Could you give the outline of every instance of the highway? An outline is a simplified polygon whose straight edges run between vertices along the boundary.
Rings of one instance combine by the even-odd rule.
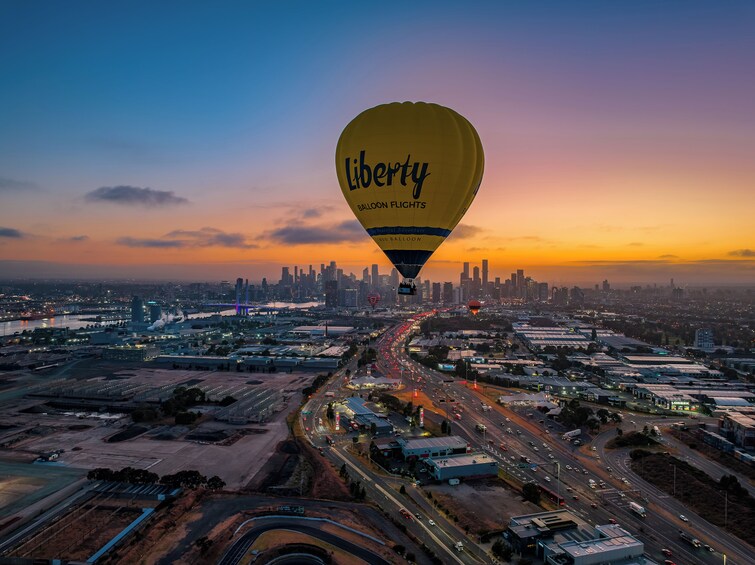
[[[646,553],[663,562],[662,548],[670,549],[677,563],[721,563],[725,551],[728,563],[743,564],[752,563],[755,550],[744,542],[702,519],[682,504],[645,482],[629,469],[627,451],[614,453],[604,449],[605,442],[616,435],[613,429],[600,435],[594,444],[596,451],[587,446],[580,449],[560,437],[566,430],[555,423],[544,420],[539,412],[526,409],[508,409],[492,403],[490,399],[482,395],[483,384],[475,391],[471,383],[449,382],[450,378],[413,361],[406,355],[400,338],[381,357],[383,371],[390,372],[402,368],[416,386],[433,400],[434,407],[424,407],[442,414],[453,411],[449,406],[460,406],[461,420],[452,419],[452,433],[464,437],[476,448],[485,450],[496,458],[509,477],[521,482],[534,481],[565,498],[565,506],[591,524],[608,523],[612,518],[625,526],[646,545]],[[716,478],[725,473],[735,474],[685,447],[680,450],[691,462]],[[631,418],[635,426],[669,425],[670,421],[656,416],[625,413],[624,418]],[[679,538],[679,530],[690,531],[694,536],[716,549],[714,553],[694,548]],[[644,519],[629,511],[629,504],[632,500],[648,508],[648,516]],[[483,423],[488,429],[482,434],[474,430],[477,423]],[[554,462],[559,462],[560,481],[556,480]],[[521,462],[521,456],[527,457],[536,467]],[[682,513],[691,521],[686,524],[677,517]],[[739,480],[749,489],[753,487],[744,478]],[[589,479],[596,481],[596,489],[590,488]],[[483,402],[492,407],[487,411],[482,409]],[[606,487],[597,487],[602,480]],[[499,449],[502,443],[507,451]]]
[[[324,454],[338,468],[345,464],[352,479],[361,481],[368,498],[399,521],[404,523],[408,529],[420,542],[425,544],[446,563],[473,564],[490,562],[490,558],[463,533],[460,529],[420,496],[413,497],[400,494],[399,490],[402,485],[407,489],[415,488],[410,481],[374,471],[362,461],[354,457],[347,449],[351,442],[351,436],[333,435],[335,445],[329,447],[324,437],[331,431],[319,422],[326,419],[327,404],[334,398],[343,396],[341,389],[347,369],[354,373],[357,365],[358,354],[334,374],[333,378],[306,402],[301,412],[301,423],[313,445],[322,449]],[[404,323],[385,331],[376,348],[381,349],[384,343],[392,343]],[[453,548],[457,541],[463,541],[464,550],[460,552]],[[401,508],[409,512],[410,518],[401,513]],[[429,520],[434,520],[435,526],[429,525]],[[419,513],[421,518],[414,517]]]

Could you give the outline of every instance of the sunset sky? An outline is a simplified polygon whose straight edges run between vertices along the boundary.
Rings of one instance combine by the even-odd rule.
[[[489,258],[492,275],[505,277],[516,268],[554,284],[612,282],[699,284],[755,283],[755,3],[747,1],[499,2],[46,2],[11,0],[0,3],[0,73],[0,278],[45,276],[213,280],[237,277],[279,279],[281,265],[304,266],[335,260],[348,272],[376,262],[387,273],[390,263],[355,222],[337,184],[334,161],[335,146],[343,126],[364,109],[390,101],[431,101],[453,108],[475,125],[485,150],[486,168],[479,194],[458,228],[422,271],[425,278],[457,281],[462,262]]]

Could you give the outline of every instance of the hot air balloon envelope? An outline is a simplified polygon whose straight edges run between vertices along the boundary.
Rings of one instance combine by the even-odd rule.
[[[357,219],[405,279],[415,279],[425,262],[452,231],[472,203],[481,183],[484,165],[484,154],[478,134],[466,119],[451,109],[434,104],[405,102],[381,105],[362,112],[345,127],[338,141],[335,158],[337,175],[342,192]],[[403,282],[398,293],[411,294],[414,287],[411,282]]]
[[[478,313],[481,307],[481,303],[479,301],[475,300],[470,300],[468,303],[468,308],[475,317]]]

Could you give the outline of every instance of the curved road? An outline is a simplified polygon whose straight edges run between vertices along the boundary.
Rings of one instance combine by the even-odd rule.
[[[219,561],[217,565],[237,565],[247,553],[257,538],[265,532],[273,530],[286,530],[305,534],[330,544],[359,558],[372,565],[389,565],[388,561],[365,548],[343,539],[329,532],[324,531],[310,525],[302,524],[300,520],[293,518],[277,518],[260,525],[256,526],[244,534],[230,547]]]

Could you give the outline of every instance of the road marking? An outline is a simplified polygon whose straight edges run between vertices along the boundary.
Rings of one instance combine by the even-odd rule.
[[[453,558],[453,560],[462,565],[464,565],[465,562],[452,552],[448,546],[444,543],[421,521],[415,520],[420,527],[425,530],[428,535]],[[400,508],[406,507],[396,499],[388,492],[377,483],[373,483],[373,486],[378,490],[389,500],[395,504]],[[360,469],[352,464],[353,463],[335,449],[333,453],[346,464],[350,467],[354,469],[364,477]]]

